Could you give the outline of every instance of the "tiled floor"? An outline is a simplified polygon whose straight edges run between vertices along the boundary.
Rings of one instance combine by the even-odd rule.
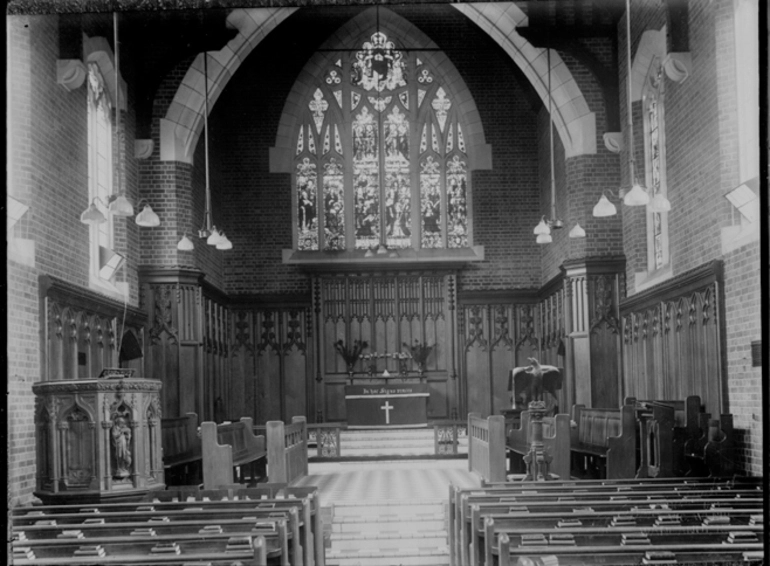
[[[315,486],[319,488],[321,505],[326,506],[336,502],[361,501],[422,500],[437,500],[448,501],[450,483],[463,488],[479,487],[480,483],[478,476],[468,471],[468,463],[466,459],[447,459],[443,460],[388,460],[369,462],[309,463],[309,475],[301,479],[296,485],[303,486]]]

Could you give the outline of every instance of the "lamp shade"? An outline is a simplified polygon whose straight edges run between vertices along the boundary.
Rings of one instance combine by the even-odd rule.
[[[158,216],[152,209],[150,205],[146,204],[143,209],[136,217],[136,224],[143,227],[155,227],[160,225],[160,220]]]
[[[586,234],[585,230],[581,227],[579,223],[576,223],[574,227],[570,230],[569,235],[570,238],[583,238],[587,235]]]
[[[640,206],[647,205],[650,201],[648,193],[642,186],[635,182],[631,189],[623,198],[624,204],[628,206]]]
[[[219,232],[216,227],[213,227],[210,234],[207,239],[207,244],[215,246],[221,241],[221,236]]]
[[[649,207],[650,212],[656,213],[660,213],[667,212],[671,210],[671,206],[669,201],[663,194],[659,193],[652,198]]]
[[[552,238],[550,234],[539,234],[536,239],[536,243],[539,244],[547,244],[552,242]]]
[[[81,215],[80,220],[84,223],[90,225],[94,225],[103,223],[107,220],[106,216],[97,208],[95,199],[89,206]]]
[[[192,241],[188,238],[186,234],[180,239],[177,245],[177,249],[181,251],[191,251],[194,249],[194,245]]]
[[[594,217],[605,217],[614,215],[617,213],[617,209],[613,203],[609,201],[605,195],[602,195],[598,202],[594,207],[592,213]]]
[[[224,233],[221,233],[219,242],[216,245],[216,249],[221,250],[229,250],[233,248],[233,244],[227,237]]]
[[[110,213],[116,216],[134,216],[134,210],[132,205],[124,195],[118,195],[115,199],[111,201],[109,205],[109,209]]]
[[[540,235],[549,235],[551,230],[543,218],[539,223],[534,229],[534,234],[539,236]]]

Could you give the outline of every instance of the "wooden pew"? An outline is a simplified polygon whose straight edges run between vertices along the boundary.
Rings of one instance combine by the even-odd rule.
[[[499,566],[513,566],[524,563],[531,564],[555,564],[559,566],[610,565],[615,566],[649,564],[672,565],[685,563],[696,564],[753,564],[758,566],[763,563],[763,546],[761,542],[743,542],[739,540],[728,544],[721,542],[705,542],[695,536],[684,536],[685,541],[667,540],[660,544],[644,543],[635,545],[632,537],[627,544],[587,545],[574,545],[553,544],[512,548],[509,536],[503,532],[499,538],[497,553],[499,557]],[[526,562],[519,561],[526,557]]]
[[[470,520],[470,505],[477,502],[494,501],[521,494],[546,493],[566,494],[591,492],[596,494],[621,495],[631,490],[637,490],[649,492],[665,489],[674,489],[679,491],[707,489],[722,490],[737,488],[757,491],[762,488],[762,478],[736,477],[734,478],[689,478],[685,479],[665,478],[642,479],[632,478],[613,480],[561,480],[549,482],[521,481],[492,483],[478,488],[461,489],[450,485],[449,518],[450,556],[457,557],[456,564],[467,563],[467,542],[464,550],[460,544],[461,539],[469,541],[471,537]],[[466,557],[463,562],[462,555]]]
[[[268,473],[268,482],[280,482],[289,484],[308,474],[307,425],[305,416],[293,417],[291,425],[286,425],[281,421],[269,421],[266,426]]]
[[[554,417],[544,417],[543,422],[543,445],[546,452],[552,459],[548,471],[562,479],[571,478],[570,466],[571,462],[570,451],[570,419],[568,414],[558,414]],[[532,435],[531,419],[529,411],[523,411],[520,415],[520,426],[508,429],[506,448],[510,460],[519,460],[530,451]],[[509,467],[510,471],[519,466],[511,461]]]
[[[634,407],[626,405],[618,409],[602,408],[587,408],[582,405],[573,405],[571,451],[574,464],[571,469],[578,475],[593,474],[609,479],[634,477],[636,473],[636,437]]]
[[[203,481],[205,489],[215,489],[222,485],[237,482],[243,483],[249,473],[251,481],[257,481],[256,476],[264,477],[265,460],[267,455],[264,436],[254,436],[252,418],[244,417],[238,422],[216,424],[212,422],[203,422],[201,426],[203,465]]]
[[[324,565],[322,523],[316,488],[293,488],[274,484],[268,488],[245,488],[210,490],[198,490],[196,486],[154,493],[151,501],[114,503],[88,506],[62,505],[15,509],[13,513],[13,530],[22,540],[17,542],[32,556],[49,555],[53,545],[65,549],[54,553],[67,564],[73,564],[68,553],[71,548],[61,541],[93,546],[100,545],[108,555],[117,554],[126,555],[126,564],[147,563],[146,551],[156,558],[159,551],[138,543],[147,538],[156,545],[175,543],[181,555],[198,552],[192,541],[202,538],[215,544],[228,537],[261,535],[268,541],[269,554],[286,566],[320,566]],[[124,542],[127,536],[136,544],[132,555]],[[265,565],[264,560],[255,564]]]
[[[198,417],[196,413],[187,413],[185,417],[161,418],[163,457],[164,473],[166,485],[186,485],[201,482],[201,466],[202,458],[201,439],[198,428]]]
[[[265,547],[265,538],[260,535],[224,535],[195,534],[184,536],[180,535],[170,538],[157,536],[147,537],[135,536],[113,537],[109,539],[78,540],[74,541],[56,539],[34,544],[13,542],[13,565],[18,566],[36,565],[43,566],[80,566],[113,564],[120,565],[156,565],[163,564],[183,566],[190,565],[232,566],[237,565],[264,566],[270,563]]]
[[[506,477],[505,452],[505,421],[503,415],[491,416],[486,419],[481,418],[478,413],[468,413],[468,459],[469,471],[474,472],[486,481],[504,481]]]
[[[700,436],[690,440],[685,444],[685,455],[690,468],[688,475],[700,475],[717,476],[733,473],[735,467],[733,421],[733,416],[729,414],[723,414],[720,419],[711,419],[708,413],[700,413]]]
[[[685,510],[695,509],[701,512],[717,513],[720,508],[715,506],[750,509],[756,515],[763,499],[757,492],[753,498],[745,494],[734,494],[730,496],[708,496],[702,493],[677,496],[671,492],[667,496],[659,495],[652,499],[642,493],[636,496],[624,495],[619,498],[610,496],[600,500],[596,494],[588,494],[583,498],[569,496],[560,498],[556,497],[549,500],[535,494],[527,499],[520,497],[516,501],[492,503],[475,503],[470,506],[471,517],[469,526],[461,532],[461,544],[468,546],[469,564],[474,566],[479,564],[486,545],[485,522],[488,518],[509,515],[522,515],[527,516],[537,513],[559,513],[566,518],[571,518],[576,511],[609,512],[620,513],[627,510],[634,511],[649,509],[655,511],[661,516],[668,516],[678,520],[678,513]]]

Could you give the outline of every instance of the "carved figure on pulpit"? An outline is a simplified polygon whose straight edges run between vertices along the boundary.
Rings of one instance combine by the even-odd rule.
[[[536,358],[527,358],[531,365],[523,367],[517,367],[511,370],[509,377],[508,389],[511,393],[512,408],[526,410],[532,401],[539,401],[545,404],[545,415],[552,416],[558,412],[557,391],[562,388],[562,369],[554,366],[540,364]]]
[[[130,475],[130,468],[132,461],[130,446],[132,433],[125,416],[119,414],[115,416],[111,430],[111,435],[115,459],[115,465],[114,477],[124,479]]]

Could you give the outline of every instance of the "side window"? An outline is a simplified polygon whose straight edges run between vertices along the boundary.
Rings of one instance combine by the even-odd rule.
[[[102,285],[109,283],[114,273],[114,269],[105,269],[109,263],[113,241],[113,220],[107,209],[108,200],[112,193],[113,177],[112,155],[113,149],[113,136],[112,105],[101,73],[97,64],[90,63],[88,69],[88,156],[89,200],[105,217],[105,221],[90,225],[90,279],[93,284]]]
[[[660,59],[655,57],[650,67],[642,94],[644,118],[644,145],[646,184],[652,200],[657,194],[667,198],[665,137],[665,110],[664,75]],[[656,272],[663,269],[669,265],[668,212],[653,211],[648,208],[647,218],[648,272]]]

